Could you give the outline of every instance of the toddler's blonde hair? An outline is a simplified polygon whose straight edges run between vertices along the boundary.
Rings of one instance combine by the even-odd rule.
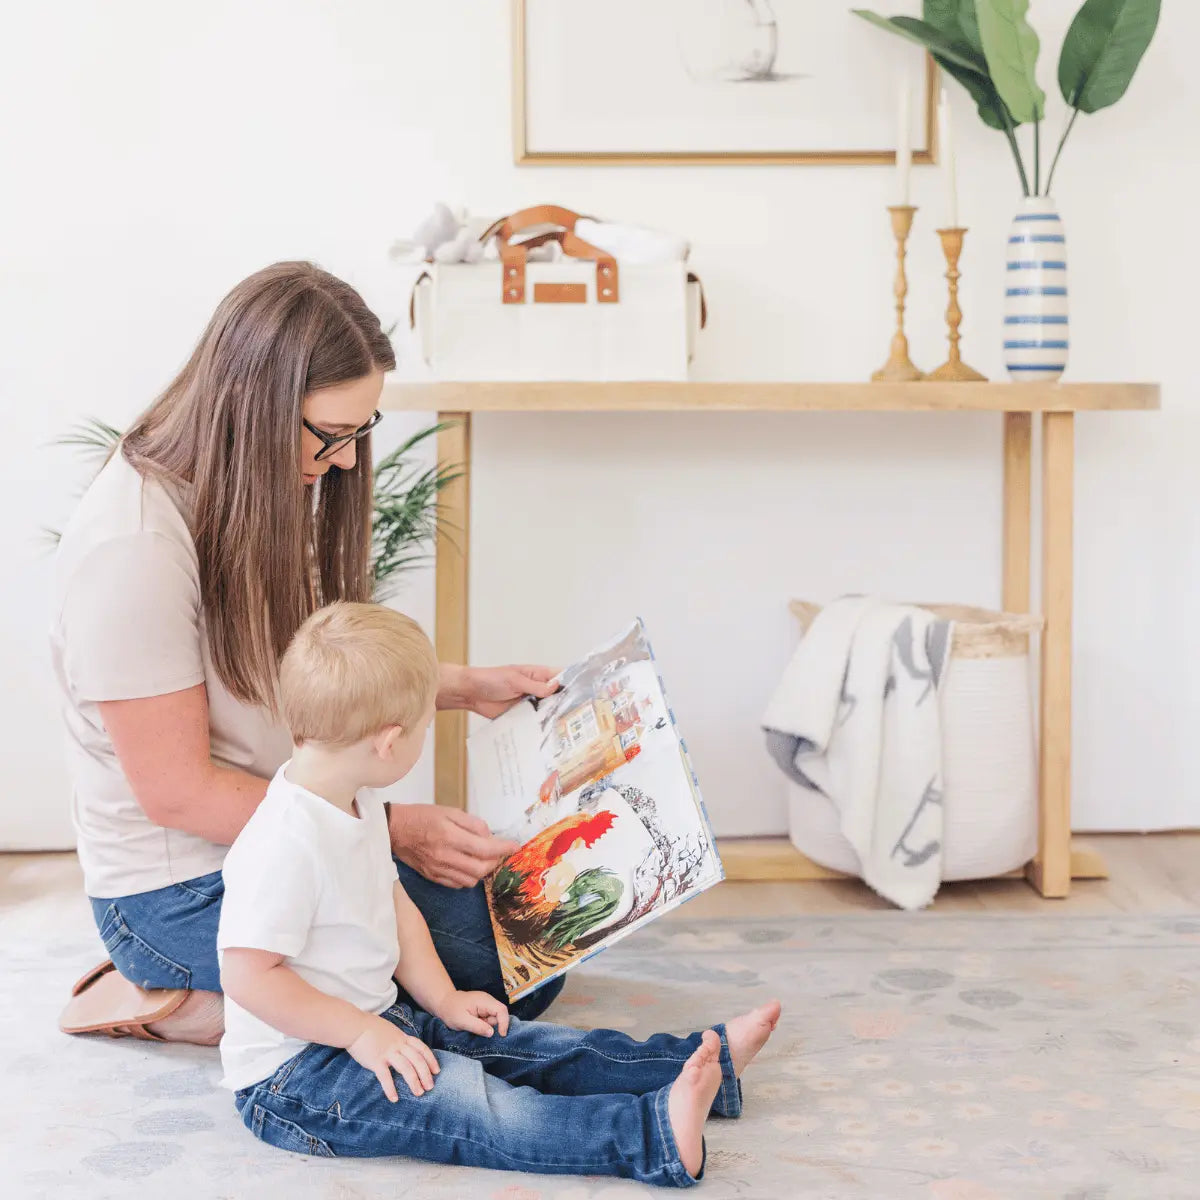
[[[392,725],[413,729],[433,705],[438,687],[438,664],[432,643],[417,623],[405,615],[378,604],[338,602],[319,609],[300,626],[282,660],[279,676],[282,713],[297,745],[310,741],[341,745],[351,745]]]

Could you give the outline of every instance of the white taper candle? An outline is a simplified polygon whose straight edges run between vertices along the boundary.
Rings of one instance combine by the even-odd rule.
[[[942,88],[938,109],[939,137],[947,199],[947,228],[958,228],[958,219],[955,153],[953,143],[950,111],[946,91]]]
[[[903,78],[899,94],[897,142],[896,156],[898,205],[905,206],[909,205],[911,160],[911,93],[908,78]]]

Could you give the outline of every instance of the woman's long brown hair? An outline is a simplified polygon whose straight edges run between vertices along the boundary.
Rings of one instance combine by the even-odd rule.
[[[317,607],[335,600],[366,601],[371,591],[369,560],[372,482],[369,436],[359,440],[355,469],[332,469],[321,479],[316,506],[302,483],[300,457],[303,401],[308,393],[395,367],[394,352],[377,318],[351,286],[307,262],[282,262],[262,270],[237,285],[220,304],[185,368],[123,438],[122,452],[138,472],[190,484],[192,520],[209,645],[216,669],[228,690],[240,700],[277,710],[277,665],[294,632]]]

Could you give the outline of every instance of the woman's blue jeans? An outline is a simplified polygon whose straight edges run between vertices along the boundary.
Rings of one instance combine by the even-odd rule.
[[[343,1050],[311,1044],[262,1082],[236,1092],[235,1101],[244,1124],[260,1139],[279,1148],[319,1156],[403,1156],[437,1162],[553,1174],[616,1175],[664,1186],[690,1187],[698,1181],[684,1168],[667,1115],[668,1088],[702,1038],[699,1032],[686,1038],[657,1033],[641,1043],[613,1029],[585,1031],[541,1022],[513,1020],[507,1035],[487,1037],[451,1030],[439,1018],[399,1003],[382,1014],[386,1020],[433,1048],[441,1069],[431,1090],[417,1098],[397,1075],[398,1102],[388,1101],[377,1078]],[[735,1117],[741,1113],[741,1096],[723,1026],[715,1027],[721,1039],[722,1086],[711,1109],[715,1115]]]
[[[106,949],[121,975],[144,988],[185,988],[220,992],[216,937],[224,884],[219,871],[181,883],[144,893],[115,898],[91,898],[94,917]],[[458,890],[433,883],[396,859],[399,880],[426,919],[438,953],[457,989],[485,991],[501,1000],[506,999],[483,886]],[[544,1012],[561,991],[564,981],[561,977],[509,1006],[513,1015],[528,1020]],[[400,1001],[411,1000],[402,991]]]

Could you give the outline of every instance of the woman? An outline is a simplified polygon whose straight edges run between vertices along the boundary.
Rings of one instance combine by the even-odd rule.
[[[242,282],[222,301],[186,367],[134,426],[83,498],[58,548],[53,653],[67,722],[79,856],[101,938],[112,960],[81,979],[60,1021],[64,1030],[214,1044],[222,1031],[216,933],[222,893],[221,860],[292,748],[276,706],[276,664],[301,621],[326,601],[370,599],[371,433],[385,374],[395,357],[377,319],[351,287],[308,263],[277,263]],[[514,847],[468,814],[430,805],[391,806],[389,825],[400,879],[424,914],[457,987],[504,995],[480,880]],[[543,667],[472,668],[443,664],[437,705],[496,716],[524,694],[548,695],[553,670]],[[512,1011],[527,1017],[544,1010],[559,990],[548,986]]]

